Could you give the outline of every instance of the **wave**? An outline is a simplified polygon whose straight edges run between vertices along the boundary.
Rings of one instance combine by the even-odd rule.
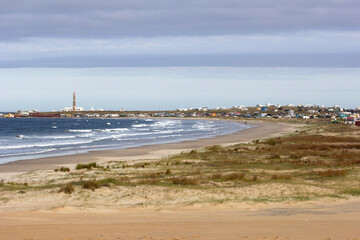
[[[139,128],[149,126],[146,124],[134,124],[130,126],[134,128]]]
[[[72,139],[78,137],[73,135],[66,136],[62,135],[54,136],[48,135],[50,136],[35,136],[30,138],[39,139]]]
[[[67,131],[72,132],[88,132],[89,133],[93,131],[92,129],[71,129]]]
[[[192,126],[191,127],[191,128],[196,129],[201,131],[212,130],[217,126],[212,122],[208,121],[210,122],[203,123],[205,122],[197,122]]]
[[[163,138],[176,137],[180,137],[184,135],[178,134],[173,134],[175,135],[171,135],[159,136],[156,138]]]
[[[0,149],[4,150],[17,149],[31,148],[38,147],[49,147],[65,145],[72,145],[81,144],[85,144],[93,142],[93,140],[88,140],[90,141],[86,141],[68,142],[59,142],[42,144],[38,143],[31,144],[25,145],[18,145],[4,146],[0,146]]]
[[[130,129],[126,128],[113,128],[111,129],[100,129],[99,131],[103,132],[107,132],[122,131],[127,131]]]
[[[52,148],[50,149],[49,149],[33,152],[20,153],[16,153],[10,154],[0,155],[0,157],[9,157],[16,156],[31,155],[44,153],[53,151],[57,150],[56,148]]]
[[[174,126],[180,123],[181,125],[181,121],[179,120],[166,120],[164,121],[158,121],[150,125],[150,126],[155,127],[165,127]]]
[[[165,134],[178,133],[183,131],[183,129],[178,129],[176,130],[166,130],[154,132],[142,132],[124,133],[114,135],[110,135],[101,137],[97,137],[94,141],[98,141],[110,139],[119,139],[124,138],[125,141],[128,138],[126,137],[138,136],[157,135]]]

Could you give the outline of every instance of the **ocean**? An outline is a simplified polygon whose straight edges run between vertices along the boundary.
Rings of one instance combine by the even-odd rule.
[[[76,118],[72,119],[52,118],[41,119],[37,118],[9,119],[2,118],[0,121],[0,164],[18,160],[33,159],[42,157],[57,156],[79,153],[83,153],[92,150],[96,150],[117,149],[135,147],[152,144],[170,143],[203,138],[232,133],[251,127],[251,126],[228,121],[194,120],[162,119],[91,119]]]

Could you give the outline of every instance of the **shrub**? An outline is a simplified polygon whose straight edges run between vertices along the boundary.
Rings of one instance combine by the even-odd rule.
[[[343,169],[335,170],[337,169],[333,170],[335,169],[328,169],[330,170],[316,172],[319,173],[317,174],[323,177],[332,177],[345,176],[347,173],[347,171]]]
[[[140,181],[139,183],[141,184],[145,184],[154,185],[159,183],[161,181],[158,179],[151,178],[153,179],[145,179]]]
[[[252,177],[252,181],[258,181],[258,177],[259,176],[255,175]]]
[[[360,194],[360,189],[352,188],[348,189],[347,189],[343,191],[343,193],[352,195],[353,196],[359,196]]]
[[[62,167],[58,170],[61,172],[70,172],[70,168],[66,167]]]
[[[109,187],[112,185],[110,184],[118,185],[119,183],[120,182],[116,179],[112,178],[107,178],[100,180],[97,182],[100,186]]]
[[[290,158],[295,159],[300,159],[306,155],[302,153],[292,153],[290,156]]]
[[[100,188],[102,186],[99,183],[94,180],[88,180],[90,181],[85,181],[83,185],[84,190],[85,189],[89,189],[93,191],[96,189]]]
[[[220,173],[216,173],[212,175],[211,174],[210,179],[212,179],[217,180],[215,179],[220,179],[224,176]]]
[[[271,154],[270,159],[279,159],[280,157],[280,155],[278,154]]]
[[[197,185],[198,183],[197,179],[193,178],[179,177],[174,177],[172,180],[172,184],[177,185]]]
[[[72,194],[74,191],[74,187],[73,189],[72,183],[69,183],[63,187],[58,191],[60,192],[64,192],[66,194]]]
[[[273,174],[271,177],[271,179],[276,180],[280,179],[287,180],[291,180],[292,178],[292,176],[291,175],[287,175]]]
[[[94,162],[86,164],[77,164],[76,169],[77,170],[86,169],[91,170],[92,168],[96,168],[99,166]]]
[[[223,177],[225,181],[230,181],[244,179],[244,175],[245,176],[243,173],[231,173],[233,174],[226,175]]]
[[[345,165],[351,165],[360,164],[360,154],[355,152],[347,151],[342,151],[336,155],[337,160],[340,164]]]
[[[197,150],[193,149],[195,150],[192,150],[188,153],[193,154],[197,154],[198,153]]]
[[[219,145],[215,145],[213,146],[208,147],[205,149],[209,152],[218,152],[222,150],[223,148],[223,147]]]
[[[131,166],[134,168],[144,168],[149,165],[151,164],[149,163],[138,163]]]
[[[272,139],[270,140],[268,140],[263,143],[273,146],[276,144],[276,141]]]

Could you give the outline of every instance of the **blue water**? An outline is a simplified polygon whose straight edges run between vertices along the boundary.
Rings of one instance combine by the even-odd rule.
[[[55,156],[86,152],[90,150],[116,149],[134,147],[145,145],[175,142],[197,139],[231,133],[251,127],[251,126],[233,122],[221,121],[187,120],[165,119],[60,119],[38,119],[34,118],[18,119],[6,119],[4,118],[0,120],[0,164],[23,159],[31,159],[48,156]]]

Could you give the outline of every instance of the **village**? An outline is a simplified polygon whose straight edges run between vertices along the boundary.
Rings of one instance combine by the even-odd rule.
[[[76,108],[74,112],[69,108],[56,112],[40,112],[36,110],[26,111],[18,111],[14,113],[0,114],[0,118],[121,118],[125,117],[130,118],[145,118],[154,117],[165,118],[169,117],[178,118],[234,118],[255,119],[259,118],[290,119],[294,118],[299,119],[323,119],[333,123],[352,124],[360,126],[360,107],[353,109],[348,109],[338,106],[328,107],[309,104],[300,104],[295,106],[291,104],[283,106],[279,104],[275,105],[276,104],[259,104],[253,107],[247,107],[243,105],[234,106],[230,108],[224,108],[226,107],[210,109],[206,107],[190,108],[180,108],[175,110],[163,111],[126,111],[122,109],[117,111],[98,109],[100,110],[94,110],[93,108],[87,111],[82,108]]]

